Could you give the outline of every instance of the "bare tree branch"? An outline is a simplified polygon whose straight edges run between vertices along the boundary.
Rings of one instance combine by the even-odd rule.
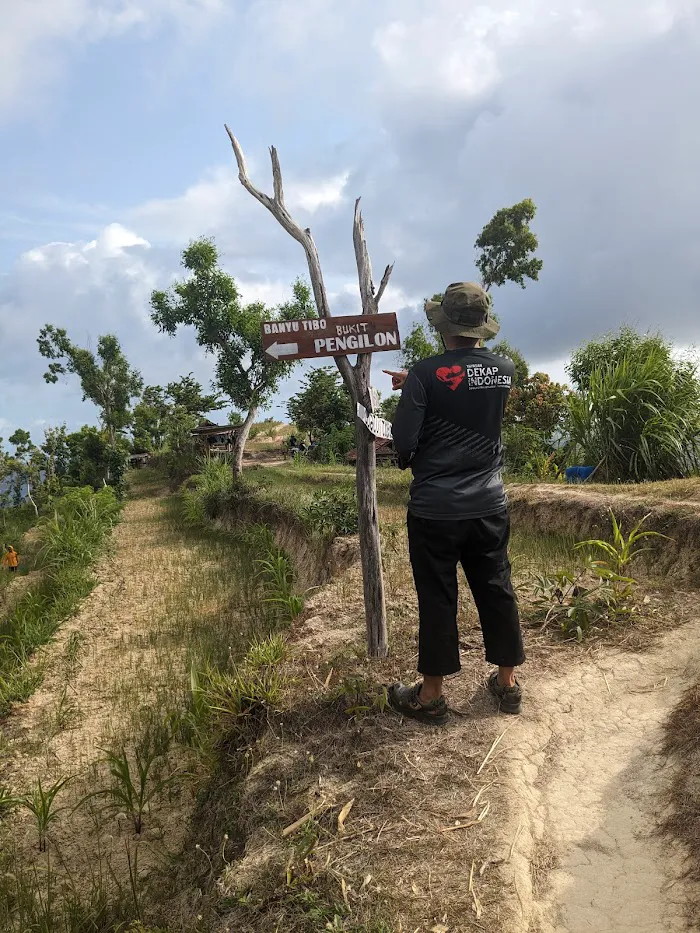
[[[280,206],[284,207],[284,196],[281,169],[276,148],[273,145],[270,149],[270,153],[272,165],[273,179],[274,199]],[[310,231],[307,229],[305,233],[310,236]]]
[[[225,125],[235,156],[239,172],[239,179],[244,188],[264,206],[290,235],[301,244],[305,252],[317,310],[319,317],[326,318],[331,317],[329,305],[317,249],[309,228],[302,230],[289,213],[284,205],[282,175],[278,156],[274,146],[270,150],[275,198],[271,198],[256,188],[250,180],[241,146],[226,124]],[[347,357],[335,357],[336,364],[350,392],[354,404],[358,399],[357,390],[353,374],[353,369]]]
[[[360,208],[360,197],[355,202],[353,229],[353,240],[355,252],[363,314],[376,314],[378,309],[372,276],[371,262],[367,248],[362,215]],[[369,388],[371,372],[371,354],[358,355],[355,366],[355,370],[357,378],[357,392],[359,400],[367,406],[369,399]]]
[[[355,252],[363,314],[371,314],[377,312],[371,262],[367,248],[362,215],[359,207],[361,198],[357,198],[355,205],[353,228],[353,240]]]
[[[387,286],[394,267],[393,263],[386,267],[378,290],[375,297],[375,302],[378,307],[385,290]]]

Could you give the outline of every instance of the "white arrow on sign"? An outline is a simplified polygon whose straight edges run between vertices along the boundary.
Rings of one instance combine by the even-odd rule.
[[[294,355],[298,353],[298,343],[279,343],[276,341],[268,347],[265,352],[269,355],[278,360],[281,357],[290,355]]]

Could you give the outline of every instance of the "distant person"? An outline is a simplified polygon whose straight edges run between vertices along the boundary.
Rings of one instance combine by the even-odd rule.
[[[397,712],[426,723],[445,724],[449,710],[443,694],[443,678],[461,670],[457,620],[458,598],[457,564],[462,565],[478,611],[488,662],[497,666],[486,683],[504,713],[520,713],[523,695],[514,671],[525,659],[516,600],[512,586],[508,549],[510,525],[502,477],[502,420],[514,374],[514,363],[481,347],[481,339],[495,336],[500,326],[490,315],[490,297],[475,283],[458,283],[448,286],[441,303],[426,302],[426,316],[442,337],[446,352],[420,362],[409,371],[391,372],[393,388],[403,390],[393,422],[393,442],[402,469],[410,467],[413,473],[408,510],[409,549],[419,607],[419,643],[418,670],[424,679],[411,686],[396,684],[389,689],[389,701]]]
[[[5,554],[3,556],[2,562],[3,566],[6,566],[9,572],[16,572],[19,564],[19,556],[12,545],[7,545]]]

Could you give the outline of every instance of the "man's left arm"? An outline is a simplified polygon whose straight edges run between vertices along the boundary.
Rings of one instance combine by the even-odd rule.
[[[412,370],[407,376],[392,424],[393,446],[399,456],[399,464],[402,469],[407,468],[417,450],[423,425],[427,403],[425,388]]]

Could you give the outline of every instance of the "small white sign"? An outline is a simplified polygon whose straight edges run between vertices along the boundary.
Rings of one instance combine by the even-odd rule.
[[[379,391],[374,387],[370,387],[369,391],[370,393],[370,412],[377,412],[379,408],[380,400]]]
[[[376,437],[391,440],[392,438],[392,427],[390,422],[371,413],[368,413],[364,406],[359,403],[357,405],[357,415],[361,421],[365,424],[370,432]]]

